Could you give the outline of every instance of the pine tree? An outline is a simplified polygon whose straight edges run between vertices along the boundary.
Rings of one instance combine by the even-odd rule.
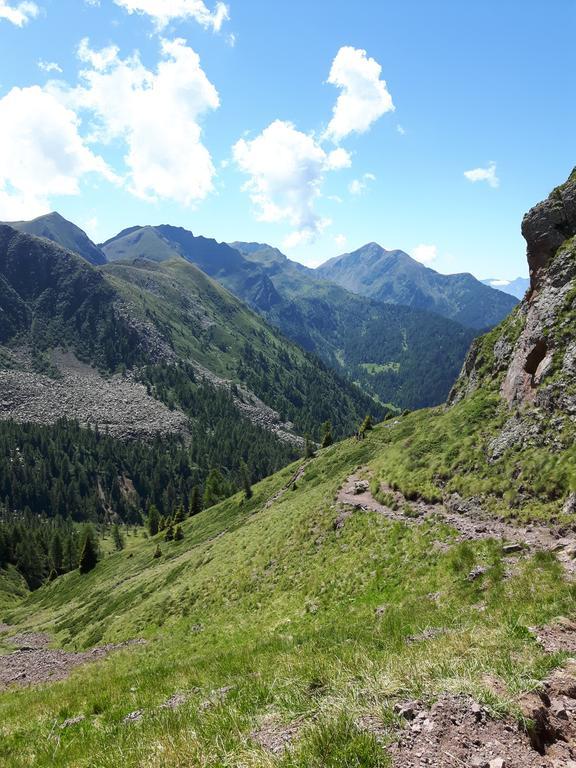
[[[226,486],[224,478],[218,469],[212,469],[208,475],[205,486],[203,501],[203,504],[205,508],[213,506],[226,497]]]
[[[185,513],[184,507],[181,503],[176,510],[176,511],[174,515],[174,523],[178,524],[184,521],[186,516]]]
[[[322,430],[322,434],[321,447],[324,448],[331,446],[333,444],[332,427],[330,421],[326,421],[323,425]]]
[[[174,536],[174,540],[177,541],[182,541],[184,538],[184,533],[182,527],[178,525],[175,531]]]
[[[313,444],[311,440],[310,435],[306,432],[304,439],[304,457],[307,459],[313,458],[315,455]]]
[[[202,501],[202,497],[198,486],[194,486],[191,493],[190,502],[190,516],[196,515],[202,511],[203,506]]]
[[[240,469],[241,473],[242,483],[243,488],[245,497],[248,500],[252,498],[253,494],[251,485],[251,481],[248,467],[244,461],[242,461]]]
[[[360,432],[363,433],[370,431],[373,429],[373,425],[372,418],[370,414],[367,414],[360,428]]]
[[[155,551],[154,550],[153,558],[156,559],[160,558],[162,556],[162,552],[159,544],[158,544]]]
[[[118,524],[114,524],[112,531],[112,537],[115,548],[117,551],[121,551],[125,548],[125,543],[123,535]]]
[[[171,523],[170,524],[167,528],[165,534],[164,539],[166,542],[173,541],[174,539],[174,529]]]
[[[70,533],[66,539],[64,549],[64,566],[66,571],[69,572],[75,569],[78,565],[78,550],[76,541],[73,533]]]
[[[63,572],[64,557],[62,539],[60,534],[57,530],[52,537],[50,548],[50,553],[51,567],[57,576]]]
[[[153,504],[151,504],[148,510],[148,514],[147,519],[148,530],[151,536],[155,536],[159,531],[160,516],[157,507]]]
[[[89,525],[85,530],[79,565],[79,570],[81,574],[86,574],[95,568],[98,558],[97,547],[93,530]]]

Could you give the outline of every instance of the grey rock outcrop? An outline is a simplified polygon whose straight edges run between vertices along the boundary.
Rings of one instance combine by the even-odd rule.
[[[555,189],[547,199],[532,208],[525,216],[522,223],[522,233],[527,243],[527,254],[532,290],[537,289],[545,269],[563,242],[574,235],[576,231],[576,168],[566,183]]]
[[[576,368],[576,346],[573,340],[572,315],[576,306],[576,168],[565,184],[555,189],[545,201],[533,207],[524,217],[522,231],[527,243],[527,258],[530,270],[531,288],[513,316],[504,323],[491,348],[486,337],[476,342],[471,349],[461,374],[450,396],[449,405],[470,394],[489,377],[500,382],[502,395],[509,405],[519,408],[529,403],[549,414],[555,411],[568,416],[576,415],[576,394],[573,385]],[[494,441],[488,453],[495,459],[509,444],[521,444],[528,435],[523,435],[524,425],[509,421],[501,439]]]

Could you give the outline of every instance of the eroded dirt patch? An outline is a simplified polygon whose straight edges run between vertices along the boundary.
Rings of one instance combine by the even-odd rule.
[[[50,640],[49,636],[36,633],[13,636],[4,640],[8,643],[19,647],[13,652],[0,656],[0,691],[15,685],[24,686],[66,679],[73,669],[81,665],[104,658],[110,653],[130,646],[144,644],[145,640],[132,640],[117,644],[110,644],[87,651],[79,652],[71,652],[60,649],[51,649],[47,647]]]
[[[304,726],[303,720],[298,720],[288,724],[281,724],[275,716],[268,716],[261,724],[260,728],[251,734],[251,738],[265,750],[275,755],[280,755],[291,746],[294,740],[298,737]]]
[[[573,622],[563,617],[560,617],[546,626],[530,629],[536,639],[542,646],[546,652],[550,653],[561,652],[576,653],[576,623]]]
[[[546,738],[535,737],[512,718],[494,719],[482,707],[467,696],[445,696],[427,710],[418,701],[405,705],[403,715],[407,719],[406,726],[399,739],[390,749],[394,768],[459,768],[465,766],[472,768],[576,768],[572,762],[576,757],[573,739],[576,720],[576,700],[560,697],[555,690],[553,699],[547,693],[533,694],[525,716],[540,718],[535,727],[539,733],[546,732]]]

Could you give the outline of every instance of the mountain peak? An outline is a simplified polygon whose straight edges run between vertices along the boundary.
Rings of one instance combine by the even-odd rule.
[[[483,329],[496,325],[513,309],[517,302],[514,297],[491,289],[469,274],[443,275],[425,266],[400,249],[386,250],[377,243],[371,242],[354,251],[331,259],[316,270],[318,276],[336,283],[352,292],[387,303],[403,305],[439,314],[472,328]]]
[[[21,232],[45,238],[79,255],[92,265],[98,266],[106,263],[106,257],[100,248],[95,245],[81,228],[69,221],[56,211],[49,213],[28,221],[6,222],[9,226]]]

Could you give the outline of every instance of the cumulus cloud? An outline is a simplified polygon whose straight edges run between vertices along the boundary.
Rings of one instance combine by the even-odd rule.
[[[127,168],[129,189],[138,197],[150,200],[164,198],[188,205],[205,198],[213,189],[215,170],[210,153],[202,141],[200,119],[207,112],[219,107],[219,95],[201,67],[199,56],[181,39],[161,41],[161,59],[155,71],[145,68],[137,53],[126,59],[121,59],[117,48],[113,46],[97,51],[91,49],[88,40],[82,40],[78,52],[79,57],[87,66],[80,74],[81,83],[77,88],[59,92],[60,96],[75,109],[91,115],[92,142],[109,143],[119,141],[126,147],[125,162]]]
[[[437,246],[429,244],[419,244],[412,251],[412,257],[417,261],[427,266],[428,266],[436,260],[438,253]]]
[[[202,0],[113,0],[116,4],[131,13],[142,13],[151,17],[159,29],[163,28],[170,22],[177,19],[184,20],[194,20],[205,28],[210,28],[218,32],[225,21],[229,19],[229,8],[222,2],[217,2],[212,12]]]
[[[279,222],[286,221],[296,230],[284,241],[284,247],[291,248],[310,242],[332,222],[316,214],[314,205],[320,194],[321,185],[327,172],[349,167],[351,160],[350,155],[342,148],[327,153],[313,136],[298,131],[291,122],[276,120],[253,140],[242,139],[233,146],[233,158],[238,168],[250,177],[244,187],[249,193],[256,210],[257,220],[268,222]]]
[[[496,163],[493,161],[489,163],[488,168],[477,168],[464,172],[464,176],[471,182],[473,183],[481,181],[485,181],[491,188],[498,188],[500,181],[496,172]]]
[[[79,182],[86,174],[96,173],[114,182],[116,178],[103,159],[92,152],[84,143],[79,133],[79,120],[74,111],[60,103],[56,97],[37,86],[25,88],[14,88],[0,100],[0,219],[29,218],[48,211],[50,195],[74,195],[79,193]]]
[[[382,68],[376,60],[368,57],[366,51],[348,46],[339,49],[332,65],[327,82],[342,90],[332,111],[333,115],[326,131],[326,137],[337,143],[353,132],[360,133],[366,132],[376,120],[384,114],[395,109],[386,81],[380,79]]]
[[[38,66],[40,70],[49,73],[55,72],[58,73],[62,73],[62,69],[58,63],[54,62],[48,62],[41,60],[38,61]]]
[[[39,14],[39,9],[35,2],[25,1],[14,4],[7,1],[9,0],[0,0],[0,20],[4,19],[19,27],[23,26]]]
[[[346,235],[342,234],[338,234],[333,237],[334,242],[339,249],[343,249],[346,245],[347,241],[347,239]]]
[[[368,187],[370,183],[376,180],[376,176],[371,173],[366,173],[359,179],[355,179],[350,183],[348,188],[350,193],[353,195],[361,195]]]

